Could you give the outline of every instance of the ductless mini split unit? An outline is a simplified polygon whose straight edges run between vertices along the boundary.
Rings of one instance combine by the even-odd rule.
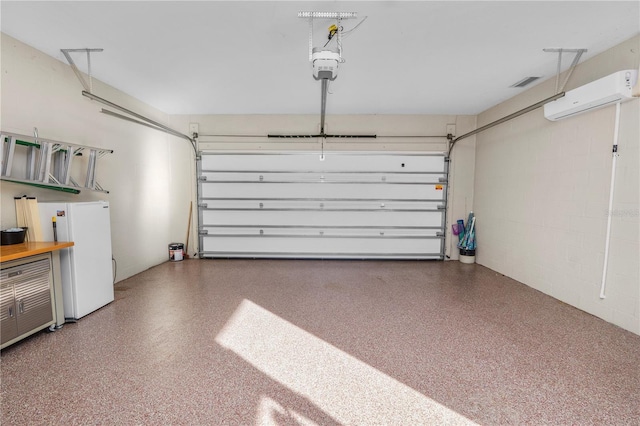
[[[554,101],[544,105],[544,115],[548,120],[555,121],[574,116],[579,114],[608,106],[620,102],[625,102],[632,99],[632,90],[637,81],[638,75],[638,70],[623,70],[594,81],[565,93],[565,96]]]

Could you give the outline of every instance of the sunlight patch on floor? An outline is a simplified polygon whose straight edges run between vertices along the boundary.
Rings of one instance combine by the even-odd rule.
[[[263,426],[280,424],[281,423],[290,424],[294,423],[301,426],[318,426],[320,425],[295,410],[285,407],[270,397],[263,395],[260,401],[256,421],[256,426]]]
[[[337,348],[250,301],[244,299],[215,339],[221,346],[232,351],[266,375],[309,401],[329,416],[343,424],[387,424],[391,425],[418,424],[475,424],[468,419]],[[260,403],[258,417],[268,415],[269,410],[285,410],[282,403],[270,402],[263,399]]]

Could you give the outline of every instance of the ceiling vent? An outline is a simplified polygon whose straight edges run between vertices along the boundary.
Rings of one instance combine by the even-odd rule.
[[[537,80],[541,78],[540,76],[529,76],[510,86],[511,87],[516,88],[520,88],[524,87]]]

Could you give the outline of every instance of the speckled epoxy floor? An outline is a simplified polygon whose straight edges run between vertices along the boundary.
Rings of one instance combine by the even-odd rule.
[[[634,335],[478,265],[464,265],[457,262],[383,261],[192,260],[162,264],[116,285],[116,301],[55,333],[42,332],[1,351],[2,425],[49,424],[235,424],[248,425],[369,424],[561,424],[636,425],[640,423],[640,336]]]

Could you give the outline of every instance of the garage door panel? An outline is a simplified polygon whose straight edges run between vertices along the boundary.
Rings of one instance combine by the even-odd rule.
[[[309,152],[207,152],[202,155],[199,176],[199,225],[201,257],[405,258],[410,259],[442,259],[446,192],[446,167],[443,154],[368,152],[333,152],[324,154]]]
[[[268,237],[277,236],[323,236],[328,238],[335,237],[348,237],[352,236],[365,237],[375,237],[384,236],[388,238],[395,237],[440,237],[440,227],[412,227],[408,226],[396,227],[352,227],[344,226],[338,227],[316,226],[311,225],[290,227],[282,226],[258,226],[236,225],[228,225],[226,226],[210,226],[206,227],[207,237],[232,236],[248,235],[255,236],[264,236]]]
[[[267,211],[270,210],[288,210],[292,209],[305,210],[355,210],[359,211],[364,210],[369,211],[374,210],[403,210],[407,211],[424,210],[438,210],[443,206],[442,201],[438,200],[432,201],[410,200],[406,201],[386,200],[379,201],[375,200],[368,201],[354,200],[343,200],[325,199],[309,200],[305,199],[293,200],[269,200],[257,198],[258,199],[219,199],[205,200],[203,207],[214,210],[242,210],[259,209]]]
[[[202,183],[202,198],[273,198],[279,199],[298,198],[308,198],[319,199],[324,198],[385,200],[383,199],[421,199],[444,200],[444,184],[399,184],[381,183],[371,184],[355,183],[351,184],[335,183],[316,183],[312,184],[290,183],[227,183],[223,182],[211,183]]]
[[[374,238],[356,237],[344,238],[314,237],[278,237],[250,236],[236,237],[216,236],[205,239],[204,252],[221,254],[226,252],[254,254],[285,253],[303,253],[314,256],[332,254],[355,254],[360,255],[368,253],[383,254],[424,254],[439,255],[441,243],[440,238]],[[389,247],[393,247],[393,251],[389,252]]]
[[[412,184],[423,183],[439,184],[444,178],[446,174],[433,172],[429,173],[373,173],[369,172],[363,173],[343,173],[307,172],[303,173],[293,172],[244,172],[240,171],[235,173],[227,172],[202,172],[207,182],[241,182],[286,183],[343,183],[348,182],[361,183],[378,183],[382,182],[391,183],[410,183]]]
[[[310,211],[306,212],[294,211],[262,211],[258,214],[254,211],[225,211],[205,210],[203,214],[203,223],[210,226],[223,225],[258,225],[307,226],[307,225],[332,227],[332,225],[353,226],[384,226],[388,227],[407,226],[442,226],[442,212],[420,212],[358,211]]]
[[[289,172],[293,171],[346,172],[416,172],[435,171],[444,172],[445,168],[442,159],[442,154],[423,154],[417,155],[394,153],[360,153],[338,152],[325,152],[324,155],[315,152],[301,153],[235,153],[217,153],[213,155],[205,155],[202,159],[202,172],[227,170],[238,171],[282,171]]]

